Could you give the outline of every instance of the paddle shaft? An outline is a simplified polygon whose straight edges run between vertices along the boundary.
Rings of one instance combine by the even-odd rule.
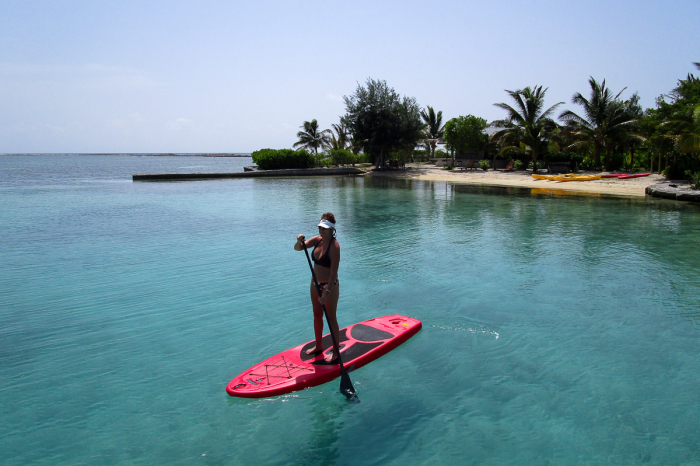
[[[341,370],[341,390],[349,399],[356,395],[348,374],[343,364],[341,357],[339,343],[336,339],[330,322],[325,304],[322,304],[323,311],[328,324],[333,345],[336,352]],[[322,291],[318,283],[308,251],[304,240],[302,243],[312,275],[313,282],[316,288],[319,299],[322,295]],[[352,390],[351,396],[342,389],[344,380],[347,379],[348,388]]]

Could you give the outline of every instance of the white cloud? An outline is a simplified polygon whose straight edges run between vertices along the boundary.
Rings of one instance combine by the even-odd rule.
[[[188,129],[193,127],[193,122],[191,119],[180,117],[182,118],[178,118],[173,122],[169,125],[171,129],[178,131],[180,131]]]

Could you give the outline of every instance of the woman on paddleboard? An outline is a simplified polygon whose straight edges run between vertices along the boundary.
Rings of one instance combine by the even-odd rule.
[[[325,304],[328,315],[329,324],[335,338],[339,343],[339,328],[336,315],[339,294],[338,269],[340,258],[340,247],[336,239],[335,218],[333,214],[329,212],[322,215],[321,221],[318,225],[319,234],[307,240],[301,234],[297,236],[297,241],[294,246],[295,251],[303,251],[305,244],[307,248],[314,247],[311,256],[314,263],[314,271],[322,292],[320,297],[312,280],[310,287],[310,292],[314,316],[315,346],[307,351],[309,355],[319,353],[323,351],[322,339],[324,323],[323,305]],[[333,347],[325,358],[327,362],[334,362],[338,357]]]

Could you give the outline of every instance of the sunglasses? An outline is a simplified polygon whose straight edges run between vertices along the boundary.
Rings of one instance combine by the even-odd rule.
[[[318,227],[319,231],[326,231],[331,229],[328,228],[320,227],[320,226]]]

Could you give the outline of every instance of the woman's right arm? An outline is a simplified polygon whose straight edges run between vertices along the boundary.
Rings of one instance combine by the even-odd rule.
[[[303,244],[305,244],[307,248],[315,246],[317,244],[320,237],[319,236],[315,236],[310,239],[306,240],[304,235],[301,234],[297,236],[297,240],[294,246],[294,250],[299,251],[303,250]]]

